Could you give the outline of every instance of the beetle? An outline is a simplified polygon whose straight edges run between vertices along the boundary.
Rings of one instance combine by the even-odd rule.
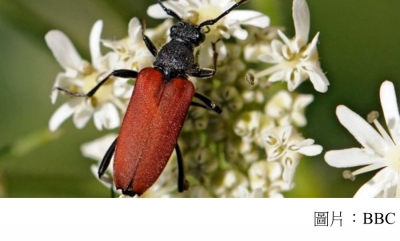
[[[151,187],[161,174],[174,150],[176,150],[178,165],[178,191],[181,192],[189,188],[184,176],[182,155],[177,142],[180,133],[190,105],[211,109],[217,113],[222,113],[221,108],[208,98],[196,92],[193,83],[188,80],[189,76],[205,78],[210,78],[214,76],[216,71],[217,54],[213,43],[214,56],[213,57],[214,69],[200,68],[195,60],[194,48],[200,46],[205,40],[205,33],[201,29],[205,26],[213,25],[231,11],[248,0],[241,0],[214,19],[204,21],[198,25],[185,22],[173,11],[164,5],[161,0],[157,0],[157,2],[167,14],[179,21],[169,29],[171,40],[158,50],[152,42],[145,34],[145,23],[141,20],[143,41],[151,53],[156,59],[152,67],[146,67],[139,72],[127,69],[121,69],[115,70],[104,78],[91,90],[86,94],[73,93],[59,87],[55,88],[69,95],[81,97],[92,97],[101,86],[111,77],[130,78],[136,79],[135,87],[122,122],[119,135],[106,152],[98,170],[99,179],[103,176],[109,165],[114,154],[114,168],[113,177],[116,188],[121,189],[123,194],[131,196],[142,195],[147,189]],[[194,97],[201,101],[201,103],[191,101]]]

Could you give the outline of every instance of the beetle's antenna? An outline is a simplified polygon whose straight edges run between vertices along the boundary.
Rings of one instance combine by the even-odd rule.
[[[162,2],[160,1],[162,0],[157,0],[157,1],[159,4],[167,14],[171,16],[178,21],[182,21],[182,20],[175,12],[168,8],[164,6]]]
[[[234,9],[238,7],[244,3],[248,1],[246,0],[242,0],[236,3],[230,8],[224,12],[216,18],[215,19],[207,20],[203,22],[198,25],[198,28],[200,28],[207,25],[212,25],[219,21],[222,18],[228,14]]]

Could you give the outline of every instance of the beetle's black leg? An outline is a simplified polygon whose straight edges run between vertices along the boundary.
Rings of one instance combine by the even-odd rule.
[[[211,110],[212,110],[218,114],[219,114],[223,111],[218,107],[218,110],[214,109],[211,109],[210,107],[203,104],[192,101],[191,104],[191,106],[199,107],[204,109]]]
[[[207,106],[203,104],[192,101],[191,104],[191,106],[201,107],[201,108],[209,110],[210,108]]]
[[[131,78],[137,78],[138,74],[138,72],[136,71],[125,69],[117,69],[119,70],[115,70],[108,75],[102,80],[91,90],[87,93],[86,94],[78,93],[71,92],[62,88],[58,87],[56,87],[54,88],[65,93],[68,95],[74,96],[77,97],[92,97],[103,84],[112,77]]]
[[[109,180],[107,180],[103,179],[103,176],[107,169],[110,163],[115,150],[115,147],[117,139],[115,139],[106,152],[100,164],[98,171],[98,178],[104,181],[112,183],[111,184],[110,190],[111,192],[111,197],[113,198],[115,197],[114,192],[114,188],[112,178]]]
[[[188,71],[188,75],[195,77],[204,78],[210,78],[214,76],[215,75],[215,71],[214,69],[202,68],[196,68],[198,69],[193,69]]]
[[[189,186],[189,184],[187,180],[185,179],[183,161],[182,154],[178,144],[178,142],[175,147],[177,157],[178,171],[178,191],[181,192],[188,190]]]
[[[112,143],[106,152],[100,164],[98,171],[98,176],[101,180],[102,175],[103,176],[107,169],[110,163],[115,150],[117,139],[117,137]]]
[[[208,109],[212,110],[217,113],[219,114],[222,113],[222,109],[214,102],[207,97],[199,93],[195,92],[194,97],[198,98],[200,100],[204,103],[207,108]],[[191,105],[198,106],[202,107],[202,105],[197,103],[196,104],[192,104],[194,103],[193,101]]]
[[[216,43],[221,40],[219,38],[217,41],[212,43],[213,57],[213,62],[214,70],[216,73],[217,69],[218,53],[216,50]]]
[[[212,43],[213,55],[213,65],[214,69],[204,68],[195,68],[191,70],[188,71],[188,75],[195,77],[206,78],[210,78],[214,76],[217,70],[218,53],[216,50],[216,43],[220,40],[216,40],[218,41]]]
[[[162,0],[157,0],[157,1],[166,13],[171,16],[175,19],[180,22],[181,20],[182,22],[182,20],[175,12],[170,9],[166,8],[161,1]]]
[[[158,53],[158,51],[154,44],[152,42],[149,37],[144,34],[146,28],[146,24],[144,20],[142,19],[140,20],[142,31],[142,38],[148,49],[154,57],[156,57]]]

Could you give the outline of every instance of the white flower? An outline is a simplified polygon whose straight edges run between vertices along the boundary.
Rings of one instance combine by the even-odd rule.
[[[133,18],[129,23],[128,30],[128,37],[121,40],[114,41],[110,40],[102,40],[104,46],[111,48],[118,56],[118,63],[116,64],[116,68],[121,69],[129,69],[139,71],[143,68],[151,66],[155,59],[154,57],[147,48],[142,38],[142,33],[141,35],[142,28],[140,23],[137,18]]]
[[[273,121],[260,111],[249,111],[242,114],[239,119],[236,123],[234,127],[234,131],[236,135],[241,136],[242,142],[259,144],[258,145],[263,147],[264,144],[261,133],[262,133],[274,127],[275,126]]]
[[[65,34],[57,30],[53,30],[47,33],[45,37],[46,42],[59,64],[64,68],[65,72],[59,73],[56,79],[51,97],[52,104],[56,101],[59,92],[56,87],[62,88],[72,92],[84,94],[90,91],[99,81],[113,70],[117,59],[116,55],[112,53],[102,56],[100,50],[100,38],[102,27],[102,21],[97,21],[93,27],[90,36],[90,40],[91,64],[80,57],[70,40]],[[118,127],[120,123],[120,112],[124,112],[126,108],[126,100],[132,91],[132,86],[118,82],[119,78],[113,78],[101,87],[92,98],[85,98],[79,97],[71,99],[62,105],[52,116],[49,122],[49,127],[51,131],[55,131],[63,122],[71,116],[73,116],[73,122],[77,128],[83,128],[93,115],[95,125],[100,131],[103,127],[109,129]]]
[[[313,100],[313,95],[304,95],[302,94],[294,95],[284,90],[282,90],[273,96],[268,102],[265,109],[267,116],[271,117],[277,121],[279,125],[288,125],[292,124],[299,127],[302,127],[306,125],[307,121],[304,115],[305,107],[309,105]]]
[[[249,183],[246,176],[244,175],[240,172],[236,170],[231,169],[222,174],[222,179],[220,185],[215,186],[215,194],[219,197],[225,198],[228,197],[243,197],[248,195],[249,193],[245,191],[244,190],[248,189]]]
[[[241,138],[239,143],[234,145],[235,150],[239,152],[242,156],[244,162],[251,163],[259,160],[262,152],[258,149],[264,147],[264,142],[262,138],[262,133],[267,130],[272,128],[275,126],[274,121],[263,113],[259,111],[248,111],[240,115],[238,119],[233,126],[233,130],[237,136]]]
[[[377,112],[372,112],[368,117],[368,122],[373,122],[378,132],[360,116],[343,105],[337,106],[336,113],[340,122],[357,140],[362,146],[362,148],[352,148],[341,150],[328,151],[325,155],[325,159],[328,164],[335,167],[342,168],[358,166],[365,166],[351,173],[345,172],[348,177],[352,179],[357,175],[374,170],[381,169],[374,177],[360,188],[355,195],[355,197],[400,197],[400,180],[399,176],[400,170],[400,119],[395,90],[392,82],[386,81],[382,83],[380,90],[380,100],[389,134],[385,130],[376,119],[378,117]]]
[[[309,8],[305,0],[293,0],[293,14],[296,36],[290,40],[282,31],[278,30],[278,33],[283,42],[274,39],[271,43],[271,52],[259,56],[260,60],[274,65],[256,74],[255,77],[258,78],[265,76],[269,76],[268,81],[273,82],[281,80],[288,82],[288,90],[292,91],[298,87],[302,82],[309,78],[316,90],[320,92],[326,92],[329,84],[330,83],[321,69],[316,45],[318,40],[319,33],[314,37],[310,44],[308,44],[308,39],[310,24]]]
[[[247,31],[242,28],[241,25],[248,26],[254,26],[264,28],[268,26],[270,22],[270,18],[260,12],[249,10],[234,10],[212,26],[208,26],[207,34],[207,38],[200,50],[200,54],[199,58],[200,62],[200,66],[207,66],[211,63],[212,55],[211,43],[223,38],[227,39],[233,36],[238,39],[245,40],[248,35]],[[177,1],[169,1],[163,2],[164,5],[174,11],[183,20],[197,25],[207,20],[213,19],[217,17],[232,6],[235,2],[231,0],[179,0]],[[155,4],[150,6],[147,11],[148,15],[154,18],[169,18],[170,16],[166,14],[159,4]],[[217,44],[217,51],[221,60],[226,56],[227,51],[224,44]]]
[[[260,190],[268,195],[268,197],[275,197],[279,192],[290,190],[285,188],[282,184],[282,164],[275,162],[257,161],[252,164],[248,170],[248,174],[252,190]]]
[[[322,151],[322,146],[314,144],[314,139],[304,139],[296,130],[293,126],[278,126],[267,131],[263,133],[263,138],[265,142],[265,147],[267,155],[267,161],[271,162],[272,161],[278,162],[283,166],[282,178],[283,182],[290,188],[294,175],[297,166],[299,162],[302,155],[311,156],[319,155]]]
[[[252,27],[248,27],[249,35],[247,39],[243,41],[245,45],[243,50],[244,54],[244,59],[247,61],[254,62],[258,61],[261,54],[270,53],[271,51],[271,45],[272,41],[278,38],[278,30],[282,28],[268,26],[270,27],[262,28]]]
[[[279,126],[266,131],[262,134],[264,140],[266,144],[267,153],[267,157],[268,161],[274,161],[283,157],[287,156],[296,155],[300,154],[308,156],[314,156],[320,154],[322,151],[322,146],[314,144],[314,139],[304,139],[296,130],[293,126],[287,125],[285,126]]]

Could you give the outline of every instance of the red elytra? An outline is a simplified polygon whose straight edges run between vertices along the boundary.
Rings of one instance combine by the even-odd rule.
[[[145,68],[139,72],[131,99],[126,112],[117,141],[115,150],[114,169],[114,181],[117,189],[130,190],[135,194],[142,195],[149,187],[153,185],[165,167],[177,142],[181,130],[188,110],[194,95],[195,89],[191,81],[183,78],[174,78],[167,82],[164,80],[162,71],[152,68]]]

